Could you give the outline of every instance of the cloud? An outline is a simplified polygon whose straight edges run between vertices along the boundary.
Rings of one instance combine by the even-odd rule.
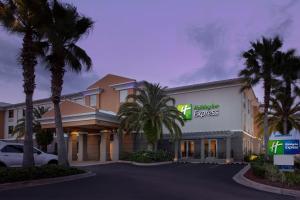
[[[6,94],[7,85],[10,84],[10,89],[14,84],[15,93],[23,93],[22,84],[23,86],[22,67],[18,61],[18,56],[20,52],[21,42],[8,39],[7,41],[1,34],[0,41],[0,91],[2,94]],[[64,79],[64,83],[63,94],[68,93],[77,92],[86,89],[88,86],[90,84],[98,79],[98,77],[94,71],[89,72],[85,72],[78,74],[71,72],[66,72]],[[51,77],[49,71],[44,68],[44,63],[40,62],[36,67],[36,93],[39,98],[44,97],[49,97],[51,92],[50,85],[50,81]],[[13,103],[15,101],[19,102],[21,99],[5,99],[5,97],[1,97],[0,102],[5,100]]]
[[[187,33],[190,41],[200,49],[200,53],[202,58],[204,58],[203,62],[204,64],[195,70],[182,75],[175,80],[179,83],[186,83],[198,81],[200,80],[205,81],[219,79],[223,79],[231,74],[229,69],[224,65],[228,64],[229,58],[230,58],[228,46],[228,38],[229,36],[225,27],[217,23],[212,23],[204,26],[198,27],[193,27],[189,29]]]

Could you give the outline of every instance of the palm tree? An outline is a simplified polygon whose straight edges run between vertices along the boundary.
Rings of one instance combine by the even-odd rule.
[[[276,96],[271,97],[270,108],[268,114],[269,130],[269,134],[276,131],[287,134],[291,130],[294,128],[300,131],[300,102],[296,103],[297,96],[290,97],[287,101],[284,95],[285,91],[286,90],[282,89],[280,94],[279,91]],[[263,124],[263,113],[260,113],[257,118],[257,121],[260,126]],[[283,121],[286,116],[287,118],[287,122]],[[285,127],[284,126],[286,126],[286,132],[284,132]],[[288,124],[284,125],[284,123]]]
[[[282,42],[279,37],[271,38],[267,38],[263,37],[262,39],[255,42],[251,42],[251,49],[243,53],[243,57],[245,61],[246,68],[240,71],[239,76],[244,78],[246,82],[245,86],[241,89],[244,90],[261,82],[263,83],[264,93],[264,142],[265,150],[268,143],[268,113],[270,101],[270,97],[272,84],[274,82],[273,73],[274,68],[277,67],[275,56],[276,54],[282,46]],[[267,153],[265,153],[265,159],[269,159]]]
[[[46,12],[44,12],[47,5],[47,0],[0,0],[0,23],[10,32],[18,34],[23,36],[23,41],[21,51],[19,58],[21,64],[23,69],[23,77],[24,85],[23,83],[24,92],[26,96],[26,100],[25,131],[24,150],[23,163],[23,167],[30,167],[34,165],[33,148],[33,139],[32,141],[33,128],[32,124],[33,118],[33,100],[32,100],[35,87],[35,67],[37,63],[37,52],[34,43],[39,40],[40,36],[39,33],[39,29],[44,22]]]
[[[51,3],[51,18],[52,20],[49,25],[45,30],[45,34],[49,45],[49,53],[44,60],[48,63],[48,68],[51,73],[51,81],[52,101],[54,105],[55,119],[56,130],[58,142],[58,154],[59,164],[65,166],[69,165],[67,157],[67,153],[64,138],[61,114],[59,105],[61,101],[61,94],[63,86],[63,78],[67,68],[78,73],[82,71],[83,68],[90,71],[92,64],[91,59],[83,49],[76,45],[77,42],[85,35],[86,35],[93,25],[93,21],[89,18],[79,15],[76,8],[69,4],[60,3],[56,0]]]
[[[284,110],[283,114],[288,114],[288,111],[293,92],[296,93],[299,88],[299,87],[296,82],[298,78],[297,76],[297,72],[300,68],[300,57],[299,57],[295,55],[296,51],[295,49],[291,49],[286,52],[278,52],[276,56],[277,62],[279,67],[275,69],[276,76],[277,75],[278,75],[280,79],[278,87],[275,88],[275,92],[282,95],[283,104],[282,103],[283,107],[282,109]],[[283,117],[283,133],[286,134],[288,133],[288,116],[286,115],[284,116]],[[276,92],[277,91],[279,87],[279,91]]]
[[[138,88],[136,94],[132,94],[127,96],[127,101],[121,105],[118,114],[120,121],[120,126],[119,131],[122,132],[124,130],[128,132],[134,131],[138,133],[141,129],[146,137],[148,143],[152,145],[152,149],[157,150],[157,141],[162,138],[163,130],[163,126],[169,131],[172,139],[175,140],[175,148],[176,150],[178,144],[177,140],[180,138],[182,133],[179,125],[183,126],[184,124],[183,116],[181,112],[179,112],[175,106],[175,100],[167,95],[165,91],[166,88],[162,88],[159,84],[151,84],[146,81],[143,88]],[[178,152],[175,151],[175,159]]]
[[[33,126],[33,132],[36,133],[41,131],[42,129],[39,121],[37,120],[43,117],[41,116],[50,110],[48,109],[50,108],[45,108],[44,106],[40,106],[36,108],[33,108],[33,122],[32,120]],[[17,135],[17,138],[21,138],[24,137],[25,133],[25,123],[26,119],[24,118],[22,118],[17,121],[17,125],[14,128],[13,135]]]

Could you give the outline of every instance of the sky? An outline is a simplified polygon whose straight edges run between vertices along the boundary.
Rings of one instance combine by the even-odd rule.
[[[139,81],[145,80],[170,87],[239,77],[238,73],[244,66],[244,61],[241,56],[242,52],[250,49],[250,42],[259,39],[263,36],[270,37],[278,35],[283,39],[284,44],[283,49],[296,48],[300,53],[300,0],[251,0],[245,1],[233,0],[134,0],[66,0],[64,2],[72,3],[80,13],[91,18],[95,23],[92,31],[81,39],[78,45],[85,49],[92,59],[93,63],[92,71],[79,74],[69,72],[65,75],[63,93],[67,94],[84,90],[92,83],[109,73],[133,78]],[[22,42],[21,36],[10,34],[0,27],[0,102],[15,103],[24,102],[22,71],[18,59]],[[36,87],[34,99],[50,97],[50,73],[45,69],[45,65],[41,60],[36,68]],[[258,98],[262,101],[262,91],[261,86],[256,86],[255,91]]]

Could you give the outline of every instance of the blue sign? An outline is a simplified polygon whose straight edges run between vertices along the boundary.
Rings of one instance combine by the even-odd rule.
[[[284,143],[284,154],[299,154],[300,152],[299,140],[285,140]]]

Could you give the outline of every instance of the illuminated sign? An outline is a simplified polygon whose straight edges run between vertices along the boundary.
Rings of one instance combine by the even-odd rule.
[[[196,105],[192,106],[192,104],[181,104],[177,105],[177,107],[178,110],[183,113],[185,121],[186,120],[191,120],[193,114],[194,118],[201,118],[208,117],[217,116],[219,115],[219,111],[220,105],[216,104],[206,104]]]
[[[269,140],[268,145],[268,151],[270,155],[278,155],[299,154],[300,152],[299,140]]]

